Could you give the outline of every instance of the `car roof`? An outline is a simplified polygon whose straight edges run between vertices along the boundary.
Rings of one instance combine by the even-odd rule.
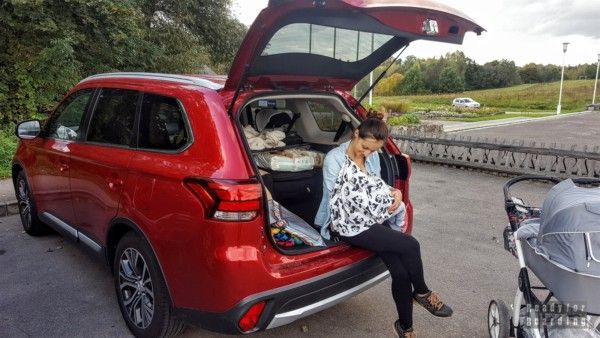
[[[112,73],[105,73],[93,75],[86,78],[79,82],[80,85],[88,81],[106,79],[129,79],[152,80],[177,83],[190,85],[194,85],[214,90],[219,90],[223,88],[223,84],[218,82],[225,82],[216,76],[210,79],[205,77],[184,75],[157,73],[133,72],[114,72]]]

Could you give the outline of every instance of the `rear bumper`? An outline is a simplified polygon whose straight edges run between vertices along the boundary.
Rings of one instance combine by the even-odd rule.
[[[246,298],[229,311],[222,313],[203,312],[190,309],[175,309],[175,315],[191,324],[198,325],[209,330],[225,333],[234,334],[244,333],[239,328],[237,324],[239,320],[253,304],[262,301],[267,302],[263,312],[254,331],[264,330],[288,324],[296,320],[315,313],[339,303],[376,285],[388,277],[389,273],[379,257],[372,257],[360,262],[305,281],[250,296]]]

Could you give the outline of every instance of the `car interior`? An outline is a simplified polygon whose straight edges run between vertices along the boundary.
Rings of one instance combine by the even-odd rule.
[[[291,95],[266,97],[255,99],[246,104],[239,116],[240,124],[244,129],[254,162],[261,174],[263,184],[275,201],[305,221],[307,226],[319,229],[314,223],[323,193],[323,176],[322,165],[325,154],[340,144],[350,140],[354,129],[360,122],[339,97],[322,95],[306,96]],[[391,172],[393,163],[385,150],[380,150],[382,177],[392,186]],[[256,147],[253,139],[257,137],[268,138],[271,131],[279,131],[283,133],[280,143]],[[303,246],[286,247],[286,251],[297,250]],[[278,161],[288,164],[286,156],[293,158],[289,160],[290,165],[278,165]],[[302,161],[312,155],[316,160],[307,162]],[[254,129],[251,133],[247,132],[248,128]],[[335,243],[325,241],[329,246]]]

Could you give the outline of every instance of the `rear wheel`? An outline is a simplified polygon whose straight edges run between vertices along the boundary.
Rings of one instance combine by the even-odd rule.
[[[119,306],[124,319],[131,332],[137,337],[171,337],[180,334],[184,328],[184,324],[173,316],[168,291],[157,261],[152,251],[146,241],[131,231],[124,236],[118,244],[114,259],[115,285]]]
[[[489,305],[488,310],[488,330],[490,338],[508,338],[510,335],[510,330],[511,326],[510,319],[510,311],[503,301],[499,300],[492,300]]]
[[[46,225],[42,223],[37,214],[37,209],[24,171],[20,171],[17,176],[15,186],[15,190],[21,222],[25,232],[33,236],[39,236],[45,234],[48,229]]]

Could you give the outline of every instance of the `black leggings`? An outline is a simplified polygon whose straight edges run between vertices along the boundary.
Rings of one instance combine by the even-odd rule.
[[[429,290],[424,280],[424,275],[419,242],[413,237],[392,229],[387,226],[379,224],[375,224],[368,229],[357,235],[352,237],[348,237],[340,236],[342,240],[352,245],[372,251],[376,252],[386,265],[392,277],[392,293],[396,306],[401,326],[405,329],[412,328],[412,301],[413,287],[415,292],[419,294],[426,294]]]

